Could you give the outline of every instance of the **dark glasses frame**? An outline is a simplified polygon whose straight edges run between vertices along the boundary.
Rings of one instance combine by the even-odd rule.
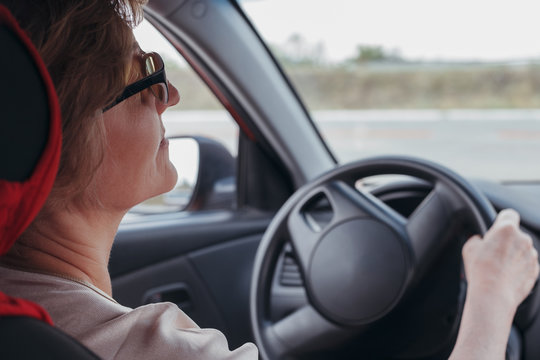
[[[154,96],[163,103],[167,105],[169,98],[169,91],[168,82],[166,77],[163,59],[161,57],[158,53],[152,52],[143,55],[144,61],[144,67],[146,70],[146,62],[149,57],[158,60],[159,64],[154,64],[161,66],[156,71],[133,83],[125,87],[121,95],[116,98],[111,104],[102,109],[102,112],[105,112],[128,98],[146,89],[150,88]],[[165,89],[164,89],[162,97],[152,89],[152,86],[158,84],[163,84]]]

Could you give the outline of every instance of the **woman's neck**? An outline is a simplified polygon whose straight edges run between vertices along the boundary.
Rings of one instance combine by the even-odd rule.
[[[9,266],[14,266],[25,269],[64,276],[92,284],[111,296],[112,290],[110,276],[108,270],[108,264],[111,248],[119,225],[124,213],[113,213],[101,211],[91,212],[65,211],[36,220],[18,240],[10,251],[1,261]]]

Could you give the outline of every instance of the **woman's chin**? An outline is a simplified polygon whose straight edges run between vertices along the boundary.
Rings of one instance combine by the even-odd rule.
[[[162,193],[167,192],[174,188],[178,180],[178,176],[176,168],[172,162],[169,157],[168,147],[168,140],[164,138],[165,142],[165,146],[160,147],[160,153],[164,156],[160,159],[158,159],[158,163],[163,160],[162,165],[164,176],[168,179],[165,181],[170,187]],[[163,140],[162,143],[163,145]]]
[[[162,164],[156,171],[144,181],[137,182],[131,186],[124,184],[124,186],[106,189],[105,194],[99,198],[108,199],[108,203],[114,208],[130,209],[130,208],[156,196],[166,193],[173,189],[176,185],[178,177],[176,169],[172,163],[168,160]],[[121,183],[118,180],[116,184]]]
[[[164,191],[164,193],[169,191],[173,189],[175,187],[178,180],[178,174],[176,169],[174,165],[169,161],[168,167],[169,169],[167,177],[168,177],[168,186],[167,190]]]

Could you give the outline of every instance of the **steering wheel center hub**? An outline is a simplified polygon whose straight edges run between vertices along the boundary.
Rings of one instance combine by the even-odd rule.
[[[406,247],[404,241],[389,227],[373,219],[360,218],[347,221],[336,225],[325,234],[319,242],[310,261],[308,280],[308,290],[316,307],[328,318],[342,325],[361,325],[369,323],[387,314],[399,300],[405,288],[408,272]]]

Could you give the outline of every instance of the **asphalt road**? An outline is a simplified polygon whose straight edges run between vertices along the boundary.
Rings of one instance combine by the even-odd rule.
[[[466,176],[511,181],[540,181],[540,109],[527,110],[381,110],[319,111],[312,114],[317,125],[340,162],[347,162],[369,156],[395,154],[419,156],[439,162]],[[168,135],[199,134],[215,138],[221,141],[235,154],[238,129],[225,111],[174,111],[163,114]]]

